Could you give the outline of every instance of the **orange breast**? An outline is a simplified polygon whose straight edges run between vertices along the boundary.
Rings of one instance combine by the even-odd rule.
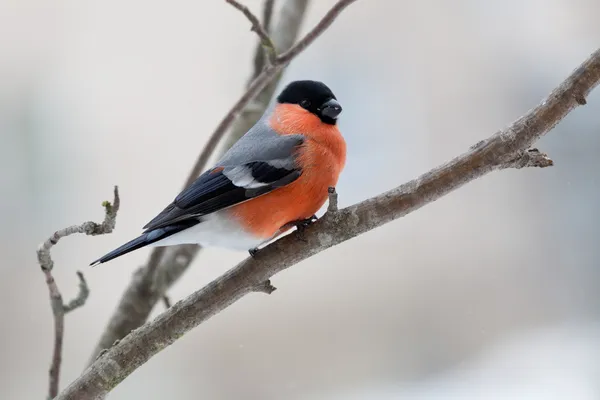
[[[288,185],[229,209],[230,214],[241,221],[249,232],[267,239],[277,234],[281,227],[292,221],[309,218],[321,208],[328,198],[328,187],[336,185],[345,163],[346,153],[346,144],[337,127],[322,123],[318,117],[295,105],[283,104],[277,106],[270,123],[271,127],[281,135],[301,133],[307,138],[298,153],[298,163],[302,168],[302,175],[295,181]]]

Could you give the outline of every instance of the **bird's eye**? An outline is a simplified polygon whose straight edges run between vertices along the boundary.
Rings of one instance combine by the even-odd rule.
[[[305,99],[300,102],[300,106],[306,109],[308,109],[312,103],[308,100]]]

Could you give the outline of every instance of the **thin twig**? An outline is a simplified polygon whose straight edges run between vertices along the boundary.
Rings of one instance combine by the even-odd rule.
[[[68,303],[63,305],[63,310],[65,314],[66,314],[74,310],[83,306],[87,300],[89,296],[90,291],[88,285],[82,272],[78,270],[76,273],[78,277],[79,281],[79,291],[77,296]]]
[[[277,273],[324,250],[406,215],[466,184],[492,171],[502,169],[514,162],[515,154],[520,154],[551,129],[573,109],[581,104],[590,91],[600,83],[600,48],[536,107],[507,128],[498,132],[470,149],[465,153],[411,181],[389,191],[333,213],[328,213],[306,229],[305,241],[298,241],[294,235],[287,235],[262,249],[257,256],[248,258],[206,286],[174,305],[151,322],[132,332],[97,360],[59,396],[59,400],[91,399],[103,396],[157,353],[174,342],[187,332],[226,308],[247,294],[255,291]]]
[[[263,7],[262,23],[264,28],[267,33],[271,33],[271,23],[275,0],[265,0]]]
[[[171,301],[169,297],[170,296],[165,295],[162,297],[163,303],[164,305],[167,309],[171,307]]]
[[[258,43],[260,44],[256,48],[254,58],[254,70],[249,79],[248,85],[257,77],[264,68],[266,64],[267,59],[262,43]],[[272,17],[274,6],[275,0],[264,0],[262,22],[265,31],[270,35],[271,33],[271,25]],[[275,52],[278,50],[275,44]],[[274,41],[278,38],[277,37],[273,37]],[[288,28],[293,30],[293,27]],[[286,49],[290,46],[286,46],[285,49]]]
[[[89,288],[83,275],[80,271],[76,272],[79,279],[79,294],[67,304],[63,303],[63,299],[52,273],[54,265],[50,252],[53,246],[57,244],[61,238],[77,233],[83,233],[87,235],[98,235],[111,233],[115,226],[117,213],[120,205],[120,201],[117,187],[115,186],[113,203],[107,202],[102,203],[105,209],[105,217],[103,222],[99,224],[91,221],[78,225],[58,230],[38,247],[37,253],[39,265],[44,273],[50,296],[50,301],[54,319],[54,344],[53,353],[49,375],[49,383],[48,398],[53,399],[58,393],[64,332],[64,315],[84,305],[89,295]]]
[[[252,13],[248,7],[242,4],[235,0],[224,0],[228,3],[243,13],[250,22],[251,22],[252,26],[251,30],[258,35],[266,57],[267,65],[273,64],[277,56],[274,43],[268,34],[266,30],[261,24],[257,17]]]
[[[334,213],[338,211],[338,195],[336,190],[335,187],[329,187],[328,190],[328,207],[327,212],[330,213]]]

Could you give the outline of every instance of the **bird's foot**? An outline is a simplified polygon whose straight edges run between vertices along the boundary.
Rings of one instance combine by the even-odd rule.
[[[254,248],[252,248],[248,250],[249,253],[252,258],[254,258],[258,252],[260,250],[256,247]]]
[[[314,215],[310,217],[309,218],[296,221],[295,220],[292,224],[297,227],[296,228],[296,234],[298,239],[304,242],[306,242],[307,241],[304,235],[305,229],[310,225],[317,221],[317,219],[316,215]]]

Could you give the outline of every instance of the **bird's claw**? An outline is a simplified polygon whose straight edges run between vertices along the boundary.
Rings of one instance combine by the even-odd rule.
[[[298,239],[304,242],[306,242],[307,241],[304,235],[305,229],[310,225],[317,221],[317,219],[316,215],[314,215],[306,219],[296,221],[293,223],[296,227],[296,235]]]
[[[256,248],[252,248],[248,250],[249,253],[252,258],[254,258],[258,252],[259,250],[259,249],[255,247]]]

